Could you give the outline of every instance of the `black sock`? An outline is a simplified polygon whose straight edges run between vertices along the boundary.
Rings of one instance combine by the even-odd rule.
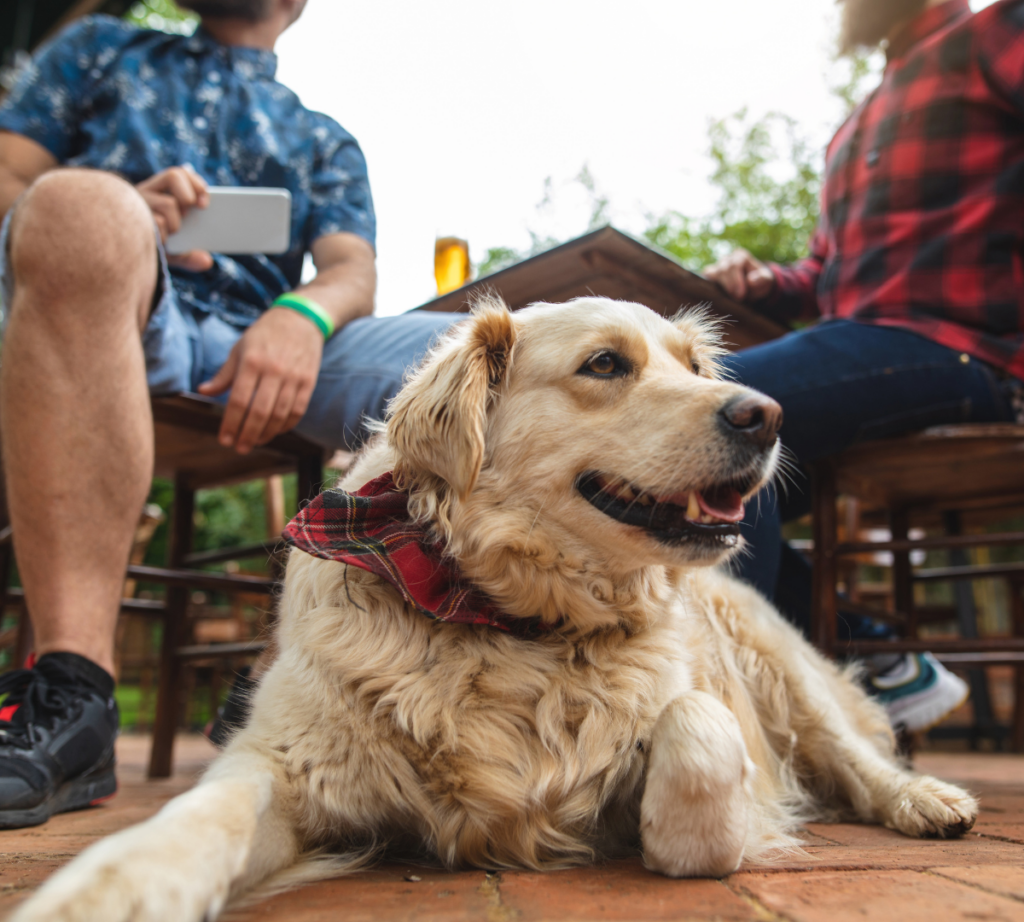
[[[46,654],[36,661],[35,667],[48,676],[58,670],[66,673],[70,673],[98,691],[103,697],[108,698],[113,694],[115,683],[113,676],[104,669],[92,661],[80,655],[68,652],[55,652]],[[49,664],[53,664],[58,669],[48,669]]]

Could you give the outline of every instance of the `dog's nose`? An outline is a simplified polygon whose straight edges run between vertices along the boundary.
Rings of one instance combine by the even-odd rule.
[[[783,417],[782,409],[778,403],[765,395],[758,393],[750,393],[733,399],[720,409],[719,415],[728,430],[733,433],[741,433],[753,441],[763,450],[774,445]]]

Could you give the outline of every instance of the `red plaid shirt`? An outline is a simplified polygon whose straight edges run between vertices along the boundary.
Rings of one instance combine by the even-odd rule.
[[[923,12],[891,43],[882,83],[854,112],[828,145],[821,217],[807,258],[791,267],[772,265],[777,284],[775,293],[763,303],[765,312],[781,320],[808,319],[820,315],[910,329],[950,348],[970,354],[1024,379],[1024,0],[1003,0],[973,15],[966,0],[950,0]]]

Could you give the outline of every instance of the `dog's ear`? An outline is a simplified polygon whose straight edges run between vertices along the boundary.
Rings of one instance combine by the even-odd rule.
[[[428,359],[397,395],[389,408],[388,437],[396,456],[394,473],[398,483],[415,481],[420,474],[429,473],[441,478],[449,484],[459,498],[465,498],[474,487],[482,465],[484,452],[484,432],[487,409],[509,374],[516,335],[511,313],[505,304],[496,298],[475,305],[470,319],[462,324]]]
[[[709,303],[681,309],[670,321],[688,339],[694,363],[700,367],[704,375],[716,379],[722,378],[723,374],[722,358],[729,353],[724,347],[724,323],[722,319],[711,312]]]

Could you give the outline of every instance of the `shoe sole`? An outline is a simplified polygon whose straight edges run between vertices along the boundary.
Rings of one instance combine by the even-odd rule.
[[[86,775],[67,781],[50,797],[37,806],[23,810],[0,811],[0,829],[21,828],[36,826],[46,822],[52,815],[86,808],[110,799],[116,794],[118,787],[114,768],[110,767],[100,772]]]

